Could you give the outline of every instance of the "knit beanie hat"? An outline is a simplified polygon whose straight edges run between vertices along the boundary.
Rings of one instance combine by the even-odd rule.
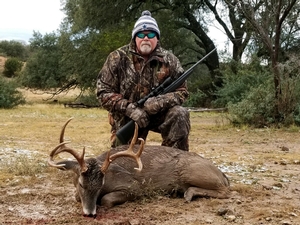
[[[160,34],[160,30],[159,29],[156,21],[151,15],[150,11],[146,10],[147,11],[143,11],[141,16],[136,22],[132,31],[132,39],[134,39],[136,34],[141,31],[147,31],[145,30],[153,31],[157,33],[157,38],[159,39]]]

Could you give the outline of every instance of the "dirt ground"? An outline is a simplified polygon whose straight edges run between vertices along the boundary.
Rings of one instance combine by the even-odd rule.
[[[106,121],[105,115],[100,109],[68,109],[58,106],[53,108],[33,105],[9,111],[0,109],[0,187],[0,224],[94,224],[117,225],[160,225],[237,224],[253,225],[264,224],[295,225],[300,223],[300,150],[299,128],[279,129],[266,128],[262,129],[238,128],[228,125],[224,113],[191,113],[191,119],[192,127],[190,139],[190,151],[196,152],[214,162],[228,177],[231,183],[231,197],[227,199],[199,198],[195,199],[190,203],[185,203],[182,198],[170,198],[166,196],[158,196],[127,203],[108,209],[98,208],[96,218],[87,218],[82,216],[81,205],[75,201],[74,194],[75,189],[72,183],[72,173],[49,168],[46,162],[50,151],[57,143],[60,127],[69,116],[74,116],[76,119],[70,129],[70,138],[74,142],[75,134],[80,135],[74,144],[80,147],[87,146],[87,150],[91,155],[96,154],[99,143],[107,141],[108,136],[99,135],[101,129],[107,134],[108,127],[101,125],[100,121]],[[150,136],[147,144],[159,144],[159,139],[156,135]]]

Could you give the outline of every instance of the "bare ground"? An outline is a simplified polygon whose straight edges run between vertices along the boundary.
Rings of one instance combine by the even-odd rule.
[[[12,110],[0,110],[0,224],[92,224],[123,225],[160,224],[164,225],[233,224],[280,224],[284,225],[295,224],[300,224],[300,151],[299,128],[293,127],[286,129],[252,129],[247,127],[238,129],[228,125],[225,113],[191,113],[192,128],[190,140],[190,150],[212,160],[230,179],[232,192],[231,197],[227,199],[196,198],[190,203],[185,203],[182,198],[170,198],[166,196],[157,196],[123,204],[106,210],[99,206],[96,219],[83,217],[81,211],[81,205],[75,201],[71,172],[60,171],[48,167],[46,162],[50,151],[57,143],[61,125],[72,115],[75,119],[67,130],[67,135],[79,151],[85,145],[89,155],[98,154],[108,146],[109,130],[107,123],[106,112],[98,109],[69,109],[58,106],[31,105]],[[159,136],[151,134],[147,144],[159,144]]]

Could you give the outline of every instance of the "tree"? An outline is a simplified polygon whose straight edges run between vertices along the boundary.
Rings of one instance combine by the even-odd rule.
[[[8,58],[5,63],[4,68],[3,74],[7,77],[12,77],[16,75],[17,75],[18,72],[21,71],[23,64],[23,63],[16,58],[14,57],[10,57],[12,58]]]
[[[212,1],[208,0],[204,0],[205,3],[210,10],[214,15],[217,22],[223,27],[224,31],[231,42],[233,47],[232,52],[232,59],[237,62],[240,62],[243,53],[250,40],[253,31],[248,21],[245,17],[241,11],[237,10],[238,0],[226,0],[218,1],[214,0]],[[254,10],[258,6],[254,5]],[[226,21],[230,21],[227,23]]]
[[[29,55],[28,49],[26,45],[20,42],[14,41],[1,41],[0,44],[0,53],[4,53],[6,56],[11,57],[17,58],[25,62],[28,57],[28,53]]]
[[[271,63],[271,68],[273,72],[274,88],[275,103],[274,114],[275,121],[279,122],[283,120],[286,115],[282,114],[285,107],[287,107],[286,103],[283,98],[284,92],[282,88],[284,79],[281,74],[279,65],[280,59],[280,50],[284,43],[282,39],[282,30],[286,27],[292,28],[289,24],[295,24],[298,20],[298,18],[294,18],[294,21],[290,22],[287,19],[292,12],[293,14],[293,8],[297,1],[295,0],[278,0],[266,1],[260,0],[258,6],[257,10],[254,10],[251,4],[252,2],[248,0],[240,0],[238,3],[239,10],[242,12],[253,28],[256,32],[257,38],[260,40],[267,52]],[[297,8],[300,6],[298,4]]]
[[[60,87],[64,85],[67,79],[65,74],[61,73],[61,67],[60,63],[62,56],[62,52],[58,44],[58,36],[54,33],[46,34],[43,36],[38,32],[34,32],[33,36],[30,40],[30,47],[32,54],[26,65],[22,75],[22,82],[24,86],[35,89],[47,90],[47,89]]]
[[[67,31],[62,31],[59,43],[60,47],[63,52],[61,64],[61,68],[63,73],[67,76],[69,81],[76,80],[76,83],[82,90],[93,89],[94,91],[96,79],[99,72],[106,59],[107,55],[113,50],[125,44],[127,41],[124,37],[125,35],[128,36],[124,31],[126,27],[121,28],[123,29],[115,30],[106,30],[100,33],[96,31],[82,32],[76,32],[71,33]]]
[[[119,37],[126,41],[125,42],[119,41],[119,43],[129,43],[131,31],[135,22],[140,17],[142,10],[149,9],[158,22],[163,34],[160,41],[163,43],[163,47],[172,50],[179,58],[182,61],[185,68],[194,63],[200,58],[215,48],[213,41],[208,37],[206,27],[201,23],[199,18],[204,16],[198,14],[198,10],[203,4],[198,0],[188,2],[182,1],[137,1],[133,2],[128,0],[107,1],[103,0],[77,0],[79,1],[64,0],[64,9],[67,16],[65,22],[64,31],[74,37],[79,37],[82,42],[85,38],[88,44],[89,35],[101,37],[103,35],[113,34],[118,30],[122,29],[124,35],[114,36],[111,38],[115,39]],[[216,86],[222,86],[222,75],[219,69],[219,60],[217,50],[203,63],[208,67],[210,79],[202,88],[205,89],[209,98],[214,98],[213,94]],[[98,46],[96,51],[101,51],[105,46]],[[111,40],[106,39],[106,44],[110,46]],[[106,47],[104,52],[108,54]]]
[[[18,86],[16,82],[12,81],[10,81],[2,77],[0,77],[0,108],[3,108],[8,109],[13,108],[21,104],[25,104],[25,100],[21,92],[17,90]]]

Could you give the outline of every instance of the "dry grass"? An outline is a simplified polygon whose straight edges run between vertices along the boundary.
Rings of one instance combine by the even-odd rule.
[[[71,117],[75,118],[69,125],[66,131],[66,138],[70,138],[73,142],[81,145],[82,146],[89,142],[88,147],[91,145],[101,151],[108,146],[104,140],[109,140],[109,127],[107,123],[107,114],[105,111],[97,109],[77,109],[65,108],[61,105],[49,105],[35,104],[33,105],[25,105],[12,110],[0,110],[1,115],[0,122],[1,126],[0,133],[0,143],[4,143],[7,148],[32,149],[44,153],[50,150],[58,140],[60,132],[60,129],[66,120]]]

